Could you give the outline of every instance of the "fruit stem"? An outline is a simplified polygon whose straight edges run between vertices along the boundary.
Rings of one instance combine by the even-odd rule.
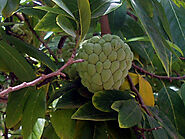
[[[105,15],[100,18],[101,30],[101,36],[102,36],[106,34],[111,34],[111,32],[109,24],[108,15]]]

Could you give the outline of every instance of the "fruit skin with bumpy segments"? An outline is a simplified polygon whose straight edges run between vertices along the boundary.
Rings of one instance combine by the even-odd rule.
[[[87,87],[90,92],[94,93],[101,90],[119,90],[120,86],[124,82],[129,70],[131,67],[133,59],[133,54],[128,45],[121,40],[119,36],[107,34],[102,37],[96,36],[95,36],[83,43],[82,48],[79,50],[77,58],[84,59],[85,61],[81,63],[77,63],[77,70],[80,76],[82,84],[86,87]]]

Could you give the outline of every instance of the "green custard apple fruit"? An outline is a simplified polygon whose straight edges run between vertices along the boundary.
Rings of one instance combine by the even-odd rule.
[[[82,47],[79,51],[77,57],[85,60],[84,62],[80,63],[77,64],[77,70],[81,79],[82,84],[86,87],[87,87],[90,92],[94,93],[101,90],[119,90],[120,87],[128,73],[128,71],[131,67],[133,59],[133,54],[128,45],[121,40],[119,36],[107,34],[102,37],[96,36],[95,36],[83,43]]]

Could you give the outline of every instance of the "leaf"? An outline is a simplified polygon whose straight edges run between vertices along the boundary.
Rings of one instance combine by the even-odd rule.
[[[142,118],[142,114],[141,110],[139,106],[135,101],[136,100],[120,100],[122,101],[117,101],[113,103],[111,107],[113,107],[111,108],[118,112],[118,117],[119,127],[122,128],[129,128],[134,126],[140,123]]]
[[[92,18],[96,18],[107,14],[114,10],[120,6],[121,6],[122,2],[121,0],[107,0],[109,1],[101,0],[90,0],[91,14],[92,12],[91,16],[92,14]]]
[[[54,2],[61,8],[65,11],[72,17],[75,19],[74,15],[72,13],[68,8],[65,3],[61,0],[51,0]]]
[[[38,90],[33,90],[30,95],[24,108],[23,116],[22,121],[22,128],[23,138],[30,139],[34,138],[34,136],[38,136],[37,137],[42,135],[41,130],[35,134],[35,129],[39,127],[37,126],[41,126],[42,128],[42,122],[41,125],[38,123],[38,119],[40,118],[44,118],[45,117],[46,103],[46,93],[49,87],[45,86]]]
[[[180,90],[180,94],[184,103],[185,106],[185,92],[184,94],[185,90],[185,83],[181,86]]]
[[[72,120],[71,117],[75,110],[73,109],[67,109],[65,110],[56,110],[56,111],[51,113],[51,121],[52,125],[54,128],[58,136],[63,139],[73,139],[74,134],[75,130],[75,120]]]
[[[158,94],[159,94],[157,101],[157,103],[159,107],[160,110],[163,111],[174,124],[176,129],[181,135],[185,136],[184,130],[185,126],[185,120],[184,118],[185,108],[184,104],[182,100],[178,94],[178,93],[168,88],[165,87],[161,89]]]
[[[8,102],[6,110],[6,127],[9,129],[14,127],[22,118],[24,107],[27,100],[31,92],[35,90],[32,88],[23,88],[25,89],[21,89],[21,90],[10,93],[9,97],[8,98]]]
[[[21,54],[20,56],[20,53],[14,48],[9,45],[4,41],[1,40],[0,43],[0,60],[4,62],[3,63],[7,65],[7,66],[10,71],[15,73],[15,75],[20,79],[18,80],[25,81],[29,81],[33,79],[34,79],[35,75],[33,70],[32,68],[27,62]]]
[[[78,93],[76,89],[71,89],[73,90],[70,90],[65,93],[62,96],[58,101],[57,106],[56,104],[56,108],[65,109],[79,108],[80,106],[86,102],[86,99],[84,98],[80,95]]]
[[[170,47],[175,49],[176,50],[183,56],[184,56],[184,55],[181,49],[175,44],[167,40],[166,40]]]
[[[97,124],[96,122],[94,129],[94,133],[93,138],[96,139],[105,139],[109,138],[109,134],[107,134],[107,127],[105,123],[103,122],[98,122]]]
[[[138,16],[147,34],[148,35],[153,47],[156,52],[156,53],[161,61],[164,68],[167,74],[168,75],[169,75],[170,63],[170,57],[168,56],[169,52],[166,48],[170,49],[170,51],[172,51],[171,47],[168,44],[163,36],[160,32],[157,27],[154,23],[150,17],[146,12],[141,3],[146,2],[146,3],[150,1],[145,0],[141,0],[135,1],[137,0],[131,0],[132,5]]]
[[[37,6],[32,8],[37,9],[38,9],[52,13],[56,14],[60,14],[67,17],[71,18],[72,17],[68,14],[63,10],[57,6],[52,7],[44,6]],[[72,18],[72,19],[73,19],[74,18]]]
[[[80,20],[81,33],[80,40],[81,41],[83,40],[89,29],[91,21],[91,12],[90,7],[89,0],[78,0],[78,5]]]
[[[140,36],[145,36],[146,34],[141,27],[135,20],[130,17],[131,16],[126,15],[125,21],[123,25],[122,25],[120,29],[116,34],[117,34],[124,40],[125,37],[127,40]],[[145,60],[145,62],[149,63],[149,64],[153,65],[152,60],[152,58],[154,54],[154,48],[153,50],[152,46],[150,42],[136,41],[138,42],[130,42],[128,43],[129,45],[132,49],[132,51],[138,54],[139,54],[139,56]]]
[[[181,7],[185,8],[185,1],[181,0],[173,0],[174,3],[179,7],[183,6]]]
[[[166,15],[168,19],[168,21],[170,25],[170,29],[172,33],[172,36],[174,43],[180,47],[184,54],[185,56],[185,46],[184,48],[185,40],[185,19],[184,17],[185,9],[181,7],[182,8],[177,7],[171,0],[161,0],[161,3],[165,10]]]
[[[163,128],[159,128],[161,129],[153,130],[152,129],[152,133],[154,137],[154,139],[159,139],[160,138],[167,139],[168,137],[168,136],[166,132]],[[146,114],[147,118],[147,119],[149,123],[151,129],[154,128],[162,127],[160,125],[154,118],[147,115]]]
[[[138,76],[140,75],[133,73],[130,72],[128,73],[131,78],[134,85],[137,85],[139,82],[139,77]],[[120,86],[120,90],[125,91],[125,90],[129,90],[130,89],[130,85],[127,78],[126,78],[122,85]]]
[[[2,11],[3,10],[7,3],[7,0],[1,0],[0,3],[0,16]]]
[[[43,31],[48,31],[59,32],[63,32],[63,31],[56,23],[56,16],[57,18],[58,14],[53,14],[55,13],[48,12],[39,22],[34,28],[34,30]]]
[[[75,132],[74,139],[93,139],[94,131],[94,126],[93,122],[87,121],[77,120],[76,123]]]
[[[141,78],[143,77],[139,75],[139,93],[141,96],[145,105],[150,106],[152,106],[153,107],[155,103],[153,91],[151,86],[149,82],[143,78]]]
[[[7,65],[1,60],[0,65],[0,71],[3,72],[10,72],[10,71]]]
[[[163,127],[170,137],[176,139],[174,138],[178,138],[178,135],[176,130],[174,126],[168,117],[163,113],[156,108],[154,107],[150,107],[150,109],[152,112],[152,113],[157,121],[160,125],[162,127]]]
[[[44,129],[43,138],[52,139],[60,139],[57,135],[54,129],[51,124],[49,125]]]
[[[37,9],[35,9],[32,7],[22,7],[24,8],[20,8],[19,11],[20,12],[21,12],[29,16],[31,16],[35,17],[39,19],[43,18],[43,17],[47,12]]]
[[[125,100],[132,99],[132,98],[129,93],[131,92],[127,91],[123,91],[125,92],[114,90],[107,90],[105,91],[100,91],[95,93],[92,98],[92,102],[95,108],[101,111],[106,112],[113,112],[112,108],[111,110],[111,105],[116,101],[121,100]]]
[[[4,38],[6,38],[8,42],[9,42],[14,45],[16,49],[20,52],[28,55],[38,60],[42,63],[49,67],[52,71],[56,71],[57,69],[57,67],[55,63],[43,52],[39,50],[33,46],[24,42],[24,41],[18,39],[14,37],[10,36],[4,34]]]
[[[155,7],[157,13],[159,17],[161,22],[162,22],[162,25],[165,31],[168,35],[168,36],[172,42],[172,35],[170,30],[170,26],[166,15],[165,12],[164,8],[162,7],[161,3],[155,0],[152,0],[153,3]]]
[[[40,139],[44,129],[45,123],[45,119],[38,118],[33,128],[32,136],[31,134],[29,138],[32,139]]]
[[[2,15],[7,18],[8,17],[12,15],[14,11],[16,11],[18,8],[20,0],[7,0],[7,1],[6,5],[2,11]]]
[[[121,26],[123,25],[126,20],[125,21],[126,15],[126,10],[127,12],[126,3],[125,1],[122,5],[112,12],[108,14],[109,24],[112,32],[119,31]]]
[[[57,25],[61,27],[63,31],[64,31],[68,34],[73,37],[76,37],[75,26],[73,25],[77,24],[72,20],[71,20],[68,18],[62,15],[58,15],[56,19],[57,23]]]
[[[114,113],[108,113],[102,112],[96,109],[90,101],[89,103],[87,103],[83,105],[72,115],[72,119],[83,120],[99,121],[103,121],[116,120],[116,114]]]

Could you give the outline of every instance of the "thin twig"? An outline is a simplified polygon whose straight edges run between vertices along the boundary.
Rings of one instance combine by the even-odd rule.
[[[133,63],[132,62],[132,66],[137,70],[138,70],[143,73],[152,77],[159,79],[170,80],[168,81],[177,80],[181,80],[185,79],[185,75],[183,76],[175,77],[161,76],[153,74],[141,68]]]
[[[161,125],[160,127],[150,128],[152,129],[147,129],[136,127],[135,126],[136,130],[143,132],[152,132],[154,130],[162,129]]]
[[[26,14],[22,14],[24,18],[24,20],[28,26],[28,27],[30,30],[36,37],[46,48],[48,50],[50,54],[50,56],[51,54],[57,63],[58,61],[58,60],[56,56],[55,56],[53,52],[49,47],[39,36],[36,32],[35,29],[34,31],[30,23],[25,15]]]
[[[70,65],[74,63],[79,63],[85,61],[82,59],[74,60],[75,54],[76,54],[76,50],[74,48],[74,50],[71,57],[61,68],[56,71],[46,75],[42,74],[44,75],[42,75],[38,78],[32,81],[28,82],[24,82],[16,86],[12,87],[10,87],[6,89],[1,92],[0,91],[0,96],[4,96],[11,92],[19,90],[23,88],[30,87],[30,86],[34,86],[40,82],[51,77],[57,76],[60,75],[65,77],[66,76],[65,74],[61,72],[63,70]]]
[[[142,99],[138,91],[134,85],[130,76],[128,75],[127,74],[127,78],[130,85],[132,91],[136,93],[136,99],[144,110],[149,116],[153,116],[152,115],[147,108]]]

